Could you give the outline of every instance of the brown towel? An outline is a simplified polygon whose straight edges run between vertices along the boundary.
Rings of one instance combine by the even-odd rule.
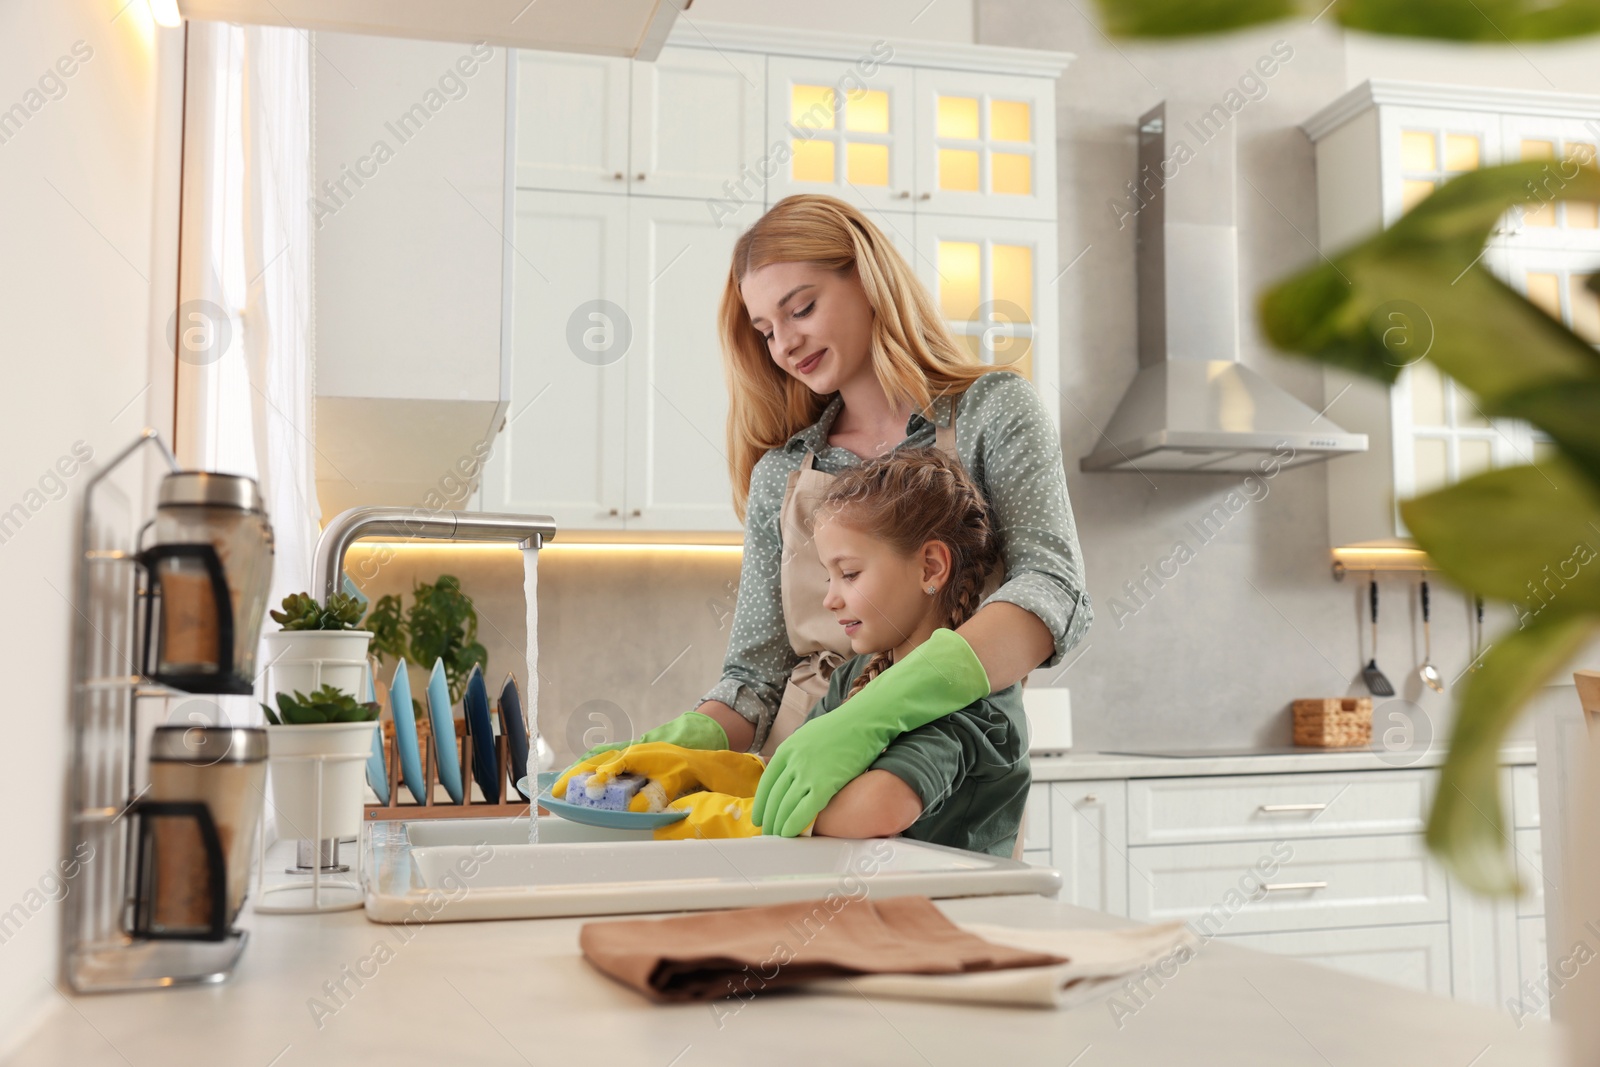
[[[745,996],[821,977],[895,973],[932,975],[955,974],[1066,963],[1063,957],[988,942],[953,925],[926,896],[901,896],[879,901],[833,895],[828,898],[757,907],[691,914],[663,919],[587,923],[580,930],[580,946],[586,958],[601,971],[659,1002],[709,1001],[732,994]]]

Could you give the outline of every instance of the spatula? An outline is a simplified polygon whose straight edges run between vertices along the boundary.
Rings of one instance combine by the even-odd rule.
[[[1375,657],[1378,640],[1378,589],[1375,577],[1370,582],[1369,593],[1372,628],[1372,657],[1363,671],[1365,683],[1370,693],[1376,696],[1392,696],[1395,692],[1390,682],[1376,664]]]

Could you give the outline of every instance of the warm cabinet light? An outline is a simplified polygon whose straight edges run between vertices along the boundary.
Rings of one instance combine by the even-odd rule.
[[[162,27],[176,27],[181,25],[182,19],[177,6],[177,0],[148,0],[150,11],[155,22]]]

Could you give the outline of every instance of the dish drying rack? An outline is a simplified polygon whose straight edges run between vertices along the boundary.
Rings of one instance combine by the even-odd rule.
[[[399,803],[401,783],[398,748],[392,720],[384,720],[381,729],[389,803],[365,805],[366,821],[467,818],[523,817],[529,815],[530,801],[508,800],[497,803],[473,799],[472,746],[468,720],[456,717],[456,760],[463,788],[463,803],[435,801],[437,760],[434,756],[435,737],[431,728],[418,721],[418,748],[423,770],[425,800],[420,803]],[[495,735],[496,769],[503,797],[515,795],[507,735]],[[530,751],[530,763],[538,764],[538,753]],[[540,806],[539,814],[550,814]]]
[[[232,972],[248,940],[245,931],[231,930],[220,940],[139,939],[127,934],[132,897],[133,843],[126,814],[140,798],[138,698],[188,696],[140,673],[139,601],[153,594],[139,580],[139,546],[154,517],[133,528],[144,508],[107,477],[146,444],[153,444],[171,472],[181,470],[173,453],[153,429],[147,428],[88,481],[85,489],[73,595],[71,729],[68,813],[69,848],[77,868],[66,873],[67,890],[62,927],[63,977],[76,992],[106,992],[224,981]]]

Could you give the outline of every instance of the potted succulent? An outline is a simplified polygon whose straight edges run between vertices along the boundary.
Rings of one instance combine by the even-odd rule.
[[[295,593],[283,598],[282,609],[269,612],[282,629],[264,635],[272,690],[279,694],[291,692],[313,692],[328,685],[353,697],[364,694],[368,647],[374,633],[358,626],[365,607],[359,599],[339,592],[331,595],[325,605],[306,593]]]
[[[360,831],[366,758],[371,751],[380,708],[377,702],[364,702],[326,683],[309,695],[299,691],[277,693],[275,707],[262,703],[268,723],[268,751],[275,809],[287,835],[308,840],[352,836]]]

